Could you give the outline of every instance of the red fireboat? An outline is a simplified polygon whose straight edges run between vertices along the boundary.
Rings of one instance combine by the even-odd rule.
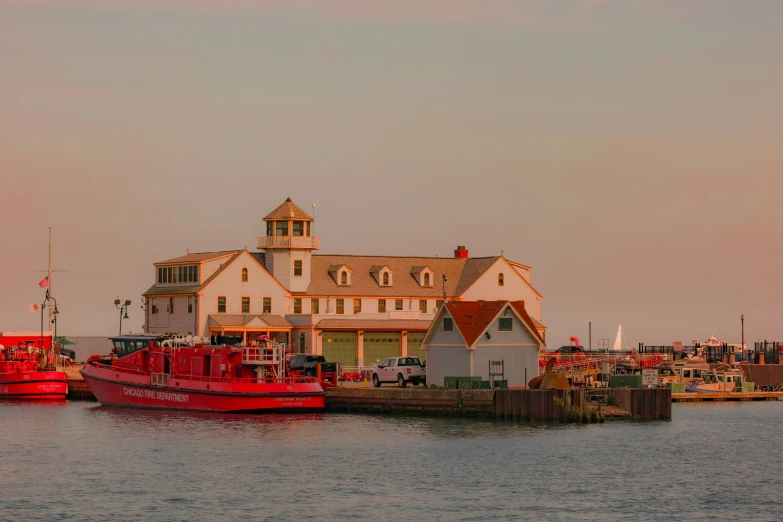
[[[66,374],[60,371],[55,371],[54,353],[51,349],[51,336],[45,337],[49,344],[49,348],[36,346],[36,342],[40,337],[38,333],[26,335],[23,331],[0,334],[0,342],[13,342],[14,346],[6,346],[0,343],[0,398],[36,400],[65,400],[67,395],[67,387]]]
[[[195,342],[191,339],[173,339],[152,335],[123,335],[112,338],[114,348],[109,356],[92,355],[80,371],[98,401],[103,405],[110,406],[231,413],[322,411],[325,406],[325,392],[315,377],[286,376],[285,346],[268,340],[253,346],[229,346]]]

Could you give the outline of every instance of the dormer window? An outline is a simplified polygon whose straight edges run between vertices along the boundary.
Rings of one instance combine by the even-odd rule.
[[[393,275],[391,270],[388,265],[375,265],[370,268],[370,272],[373,277],[378,285],[384,287],[392,286],[393,282]]]
[[[350,268],[343,264],[344,265],[331,265],[329,268],[330,275],[331,275],[338,286],[351,286],[351,272]]]
[[[434,273],[430,267],[426,266],[414,266],[411,270],[411,274],[413,275],[417,282],[421,287],[433,287],[433,277]]]
[[[384,272],[382,278],[383,282],[383,286],[389,286],[389,274],[388,272]]]
[[[241,271],[241,281],[244,282],[248,282],[248,269],[243,267]]]
[[[348,285],[348,275],[346,271],[342,271],[340,275],[340,284],[343,285]]]
[[[427,287],[431,286],[430,279],[430,274],[428,273],[424,273],[424,281],[423,286]]]
[[[504,286],[504,275],[503,273],[499,273],[498,276],[498,286],[500,287]]]

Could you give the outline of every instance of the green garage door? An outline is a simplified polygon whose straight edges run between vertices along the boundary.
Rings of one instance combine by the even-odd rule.
[[[328,362],[337,362],[344,366],[354,367],[357,365],[356,352],[357,345],[356,342],[356,332],[350,331],[345,332],[337,331],[324,331],[322,334],[322,353]]]
[[[425,336],[426,332],[408,332],[407,336],[408,340],[408,350],[407,354],[410,356],[415,356],[419,357],[421,361],[426,361],[426,351],[421,349],[421,344]]]
[[[401,355],[401,336],[400,332],[364,332],[364,365],[367,366],[382,362],[387,358]]]

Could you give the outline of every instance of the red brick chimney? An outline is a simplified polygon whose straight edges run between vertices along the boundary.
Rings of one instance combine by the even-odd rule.
[[[454,252],[454,257],[456,258],[467,259],[469,253],[465,246],[458,246],[456,250]]]

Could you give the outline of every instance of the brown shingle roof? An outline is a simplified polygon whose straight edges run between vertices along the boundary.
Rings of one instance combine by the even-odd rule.
[[[269,220],[287,220],[292,219],[308,221],[314,221],[311,217],[299,207],[293,203],[290,197],[285,200],[286,201],[265,217],[263,219],[264,221]]]
[[[183,263],[196,263],[231,255],[239,251],[235,250],[228,251],[207,252],[195,253],[191,253],[159,262],[153,264],[156,265],[154,266]]]
[[[378,320],[346,319],[323,319],[316,324],[316,328],[324,330],[335,329],[348,329],[353,330],[357,329],[366,330],[411,330],[426,331],[429,327],[432,321],[422,320]]]
[[[462,294],[480,278],[499,258],[499,256],[493,256],[495,257],[477,258],[470,258],[466,260],[466,264],[461,276],[460,280],[455,293],[458,296]]]
[[[472,260],[453,258],[432,258],[410,257],[331,255],[313,255],[311,263],[311,281],[307,291],[307,295],[333,296],[426,297],[436,299],[443,296],[443,288],[439,279],[442,274],[447,275],[446,290],[447,296],[454,296],[454,290],[460,282],[464,267]],[[412,267],[422,265],[424,261],[436,274],[432,287],[421,287],[411,272]],[[394,275],[393,286],[379,286],[372,274],[373,267],[387,265]],[[334,266],[339,267],[343,265],[349,267],[352,272],[351,285],[338,286],[330,273]]]

